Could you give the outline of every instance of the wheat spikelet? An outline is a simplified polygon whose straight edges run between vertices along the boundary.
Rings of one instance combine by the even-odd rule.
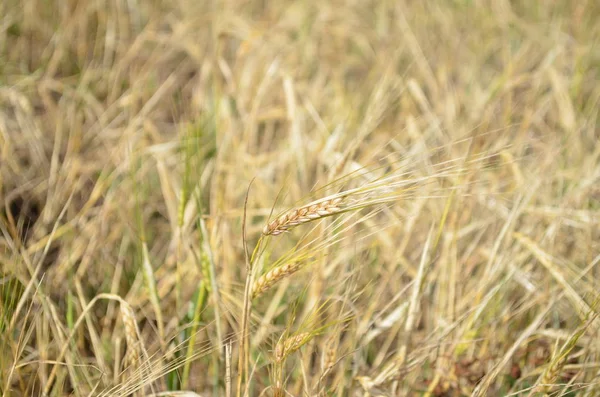
[[[271,235],[275,236],[281,234],[298,225],[341,212],[340,204],[342,203],[343,197],[337,197],[335,198],[329,199],[317,202],[298,208],[288,211],[276,219],[265,226],[263,230],[263,235]]]
[[[569,355],[576,345],[579,338],[583,335],[590,325],[595,324],[599,315],[595,313],[593,315],[588,317],[587,321],[583,324],[578,329],[563,345],[555,354],[549,365],[544,372],[541,378],[541,384],[537,386],[537,391],[548,394],[554,387],[554,385],[559,377],[568,361]],[[594,308],[596,305],[594,302]]]
[[[549,393],[553,388],[553,386],[557,380],[563,368],[567,361],[567,357],[565,354],[563,357],[559,357],[556,361],[550,364],[550,365],[543,374],[540,387],[538,387],[538,391],[545,393]]]
[[[321,364],[322,364],[322,369],[323,373],[328,373],[332,369],[335,364],[337,357],[337,350],[335,344],[331,340],[326,346],[323,352]]]
[[[306,343],[312,336],[312,334],[308,332],[304,332],[290,337],[278,342],[275,349],[275,359],[277,362],[281,362],[289,355],[296,351]]]
[[[283,265],[277,266],[261,276],[260,278],[253,283],[252,290],[252,299],[257,297],[272,287],[276,283],[280,280],[294,273],[300,269],[302,265],[301,262],[292,262]]]
[[[127,352],[125,360],[125,364],[134,368],[138,366],[140,359],[141,352],[140,345],[137,334],[137,327],[134,313],[131,307],[126,302],[122,301],[120,307],[121,316],[125,329],[125,334],[127,346]]]

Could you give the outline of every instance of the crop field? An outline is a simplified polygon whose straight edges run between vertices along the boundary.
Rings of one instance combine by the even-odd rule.
[[[364,0],[297,1],[91,0],[0,0],[0,396],[234,397],[291,396],[600,396],[600,2],[593,0]]]

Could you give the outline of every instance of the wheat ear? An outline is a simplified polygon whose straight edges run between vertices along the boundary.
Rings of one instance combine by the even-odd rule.
[[[330,199],[312,203],[302,207],[291,210],[285,213],[265,226],[263,230],[263,234],[276,236],[281,234],[298,225],[341,212],[340,205],[344,199],[341,197],[340,197]]]
[[[321,363],[323,374],[327,374],[331,370],[335,364],[337,357],[337,346],[332,337],[327,344],[326,344],[322,354]]]
[[[289,355],[296,351],[311,339],[312,334],[308,332],[304,332],[290,337],[278,342],[275,349],[275,359],[277,362],[281,362]]]
[[[541,378],[541,384],[538,386],[537,391],[547,394],[553,389],[555,383],[568,361],[568,357],[569,355],[576,345],[581,336],[585,333],[589,326],[596,323],[598,316],[597,312],[591,312],[595,314],[588,317],[587,321],[579,327],[579,328],[563,345],[557,352],[544,372]],[[596,307],[596,302],[593,306]]]
[[[542,376],[541,383],[537,390],[541,392],[546,394],[550,392],[554,387],[554,385],[567,362],[567,355],[559,358],[554,362],[549,365],[549,366],[544,372]]]
[[[135,316],[131,307],[126,302],[122,301],[120,307],[121,317],[124,325],[127,348],[127,352],[125,360],[125,364],[135,369],[139,365],[141,353],[140,344],[138,338]]]
[[[252,290],[252,300],[265,292],[269,289],[276,283],[282,279],[298,271],[302,266],[302,262],[293,262],[278,266],[277,266],[261,276],[253,283]]]

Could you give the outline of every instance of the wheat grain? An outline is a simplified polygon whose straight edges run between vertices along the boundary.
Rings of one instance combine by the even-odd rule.
[[[276,219],[265,226],[263,230],[263,235],[271,235],[275,236],[281,234],[298,225],[338,213],[342,211],[340,205],[343,200],[342,196],[334,198],[312,203],[305,206],[288,211]]]
[[[253,283],[252,290],[252,300],[265,292],[269,289],[276,283],[282,279],[298,271],[302,266],[302,262],[292,262],[283,265],[277,266],[261,276],[260,278]]]

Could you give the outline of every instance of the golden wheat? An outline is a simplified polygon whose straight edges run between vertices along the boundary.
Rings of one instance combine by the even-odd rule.
[[[536,390],[542,393],[548,393],[552,390],[564,367],[567,362],[567,356],[559,357],[555,362],[551,363],[547,369],[544,372],[542,376],[541,383]]]
[[[141,353],[140,348],[140,344],[137,335],[137,327],[134,313],[132,309],[129,305],[122,301],[120,307],[121,316],[125,329],[125,334],[127,346],[127,352],[125,361],[126,366],[130,366],[135,369],[139,363]]]
[[[309,341],[312,336],[312,334],[308,332],[304,332],[290,337],[278,342],[275,349],[275,359],[277,362],[281,362],[289,355],[295,352],[307,342]]]
[[[322,372],[325,374],[331,370],[335,364],[337,357],[337,350],[335,344],[331,339],[326,345],[324,350],[323,350],[321,362],[322,368]]]
[[[337,198],[328,199],[317,202],[314,202],[305,206],[288,211],[276,219],[265,226],[263,230],[263,234],[276,236],[281,234],[298,225],[341,212],[340,204],[342,203],[343,199],[342,197],[335,197]]]
[[[286,277],[298,271],[302,266],[302,262],[292,262],[283,265],[277,266],[261,276],[260,278],[253,283],[252,290],[252,299],[256,298],[265,292],[269,289],[276,283]]]

